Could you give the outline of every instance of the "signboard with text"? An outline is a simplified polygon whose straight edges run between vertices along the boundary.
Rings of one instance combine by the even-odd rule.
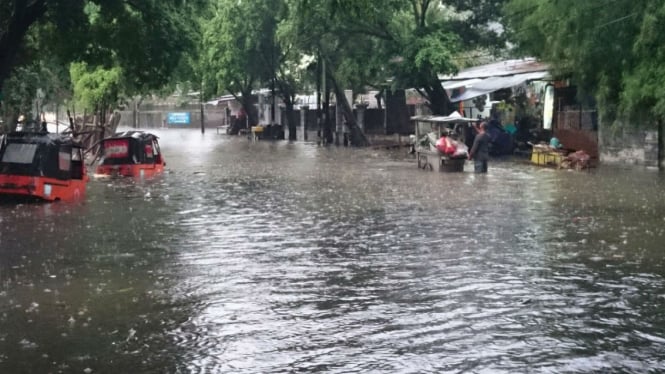
[[[167,124],[182,125],[189,125],[191,121],[191,117],[189,112],[171,112],[167,113]]]
[[[128,156],[129,144],[129,139],[115,139],[113,140],[108,140],[104,141],[104,156],[108,158],[123,158]]]

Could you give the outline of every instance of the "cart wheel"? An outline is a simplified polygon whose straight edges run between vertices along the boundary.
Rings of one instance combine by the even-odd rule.
[[[422,156],[419,156],[418,159],[418,168],[421,169],[426,169],[427,165],[428,165],[427,158]]]

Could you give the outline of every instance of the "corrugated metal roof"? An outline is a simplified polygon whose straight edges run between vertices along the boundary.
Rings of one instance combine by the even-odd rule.
[[[459,80],[453,80],[442,82],[443,88],[447,90],[468,86],[481,81],[483,80],[479,78],[473,78],[471,79],[463,80],[457,81]]]
[[[206,102],[205,104],[210,105],[218,105],[222,103],[224,103],[235,100],[235,97],[232,95],[224,95],[219,97],[218,97]]]
[[[469,122],[476,122],[477,119],[462,117],[459,112],[456,111],[451,114],[447,116],[429,115],[422,115],[412,116],[411,120],[417,121],[439,123],[446,123]]]
[[[455,81],[502,76],[538,72],[548,71],[550,67],[546,64],[538,61],[534,58],[519,59],[507,60],[489,64],[477,66],[461,70],[456,75],[440,75],[439,79],[443,81]]]
[[[472,84],[460,95],[451,98],[451,102],[457,102],[466,100],[502,89],[507,88],[514,87],[528,81],[543,79],[548,76],[548,71],[541,71],[505,76],[495,76],[484,79]]]

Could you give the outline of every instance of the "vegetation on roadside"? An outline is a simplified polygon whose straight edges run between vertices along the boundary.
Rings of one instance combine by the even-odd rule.
[[[665,36],[665,2],[645,0],[593,0],[587,1],[565,0],[551,1],[511,0],[507,5],[504,13],[509,37],[521,53],[535,56],[550,63],[557,74],[568,78],[589,95],[595,98],[606,123],[614,122],[648,125],[660,123],[665,116],[665,91],[661,89],[665,83],[665,53],[661,47]]]
[[[324,108],[334,93],[342,105],[349,124],[354,125],[342,89],[352,89],[358,94],[370,88],[381,90],[383,99],[391,91],[413,88],[425,98],[433,113],[447,114],[454,109],[440,83],[440,75],[455,73],[458,69],[500,57],[532,55],[552,64],[555,74],[568,78],[597,100],[605,118],[632,118],[644,123],[665,117],[665,95],[661,89],[665,59],[660,47],[665,31],[665,4],[648,0],[535,1],[531,0],[388,0],[378,3],[372,0],[144,0],[7,0],[0,5],[0,112],[6,120],[33,109],[37,98],[42,102],[77,104],[78,109],[101,114],[130,101],[139,106],[145,95],[195,90],[205,99],[224,94],[236,95],[252,119],[251,93],[258,88],[270,89],[286,104],[288,125],[294,125],[293,108],[296,92],[320,92]],[[331,123],[326,123],[324,136],[331,136]]]
[[[12,123],[19,113],[34,112],[34,102],[39,88],[45,102],[57,103],[71,100],[73,96],[88,96],[84,93],[74,91],[81,82],[71,82],[71,77],[84,77],[80,74],[69,76],[70,64],[85,64],[87,81],[105,82],[109,71],[114,71],[117,92],[107,94],[121,99],[157,90],[172,80],[181,63],[182,51],[191,50],[192,42],[190,36],[191,19],[188,15],[203,4],[203,0],[141,0],[6,0],[0,6],[0,98],[2,105],[0,113],[8,123]],[[96,111],[99,116],[105,105],[107,110],[117,104],[119,100],[95,102],[91,96],[80,101],[89,112]]]

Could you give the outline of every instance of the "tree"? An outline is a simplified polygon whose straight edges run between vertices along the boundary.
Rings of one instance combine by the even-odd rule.
[[[356,125],[350,104],[343,93],[343,88],[351,88],[357,92],[376,82],[385,82],[385,75],[381,78],[376,78],[382,75],[377,60],[378,54],[373,54],[376,42],[373,36],[358,30],[365,21],[354,23],[361,14],[370,15],[374,7],[367,7],[368,3],[361,1],[342,4],[332,0],[313,2],[305,0],[288,0],[289,18],[280,24],[280,42],[292,47],[299,52],[301,59],[307,56],[316,56],[316,68],[311,70],[313,79],[321,90],[321,110],[318,115],[323,141],[328,143],[333,141],[332,124],[328,115],[328,106],[330,94],[334,91],[337,102],[341,107],[348,126],[352,132],[351,143],[357,145],[367,144],[366,140]],[[375,9],[387,10],[394,1],[390,1]]]
[[[406,1],[392,0],[382,2],[380,7],[370,0],[330,0],[322,2],[314,2],[310,0],[292,0],[300,3],[304,13],[303,22],[310,23],[317,40],[336,41],[337,45],[330,49],[342,62],[338,66],[354,66],[349,69],[341,69],[355,72],[368,84],[368,79],[379,85],[391,81],[391,86],[396,89],[415,88],[426,98],[432,111],[437,114],[448,114],[453,110],[449,99],[439,80],[439,75],[453,73],[462,65],[458,57],[463,50],[489,49],[488,53],[499,49],[502,45],[501,28],[497,26],[501,20],[500,6],[505,0],[410,0]],[[322,17],[310,17],[318,9]]]
[[[446,115],[454,111],[449,99],[440,82],[439,75],[455,73],[459,67],[475,64],[477,57],[465,57],[469,51],[474,51],[476,56],[497,54],[505,47],[501,33],[501,6],[505,0],[409,0],[410,8],[396,16],[392,24],[394,41],[388,40],[386,47],[393,56],[391,60],[400,62],[393,65],[396,85],[402,88],[416,88],[427,101],[433,113]]]
[[[289,140],[296,140],[296,121],[294,109],[298,90],[304,87],[303,74],[302,70],[300,66],[299,54],[292,48],[278,48],[281,52],[274,63],[274,84],[276,85],[277,93],[282,100],[285,106],[286,123],[289,129]]]
[[[633,123],[648,123],[661,122],[665,116],[665,96],[661,88],[665,81],[665,56],[660,47],[665,36],[665,3],[645,0],[597,0],[582,2],[571,0],[560,0],[556,2],[541,2],[525,0],[511,0],[505,9],[509,34],[516,43],[519,52],[532,54],[550,63],[556,75],[571,79],[583,92],[594,95],[597,100],[602,117],[607,124],[617,120],[634,119]]]
[[[49,102],[57,104],[62,104],[66,98],[71,97],[71,90],[69,82],[69,74],[63,66],[48,60],[38,60],[26,66],[17,67],[11,77],[5,81],[5,94],[2,100],[2,110],[0,116],[8,119],[4,131],[12,131],[20,114],[28,115],[28,109],[38,111],[42,108],[36,107],[37,101],[36,97],[38,92],[42,95],[41,100],[45,103]]]
[[[118,66],[107,69],[99,66],[91,67],[84,63],[73,63],[70,68],[71,80],[73,84],[74,98],[79,107],[100,113],[102,116],[108,112],[109,108],[113,108],[120,98],[123,73],[122,69]],[[104,123],[103,118],[100,122]]]
[[[214,17],[204,22],[202,47],[203,75],[206,85],[206,95],[223,93],[227,92],[233,95],[243,106],[251,124],[257,123],[257,115],[254,105],[252,93],[259,83],[269,81],[274,75],[267,56],[275,49],[274,39],[276,24],[273,0],[259,0],[250,2],[230,0],[217,0],[213,7]]]
[[[204,0],[144,0],[139,2],[130,0],[7,0],[0,5],[0,92],[4,91],[5,82],[16,69],[34,64],[38,61],[52,61],[65,66],[70,62],[83,62],[106,69],[111,69],[116,66],[121,67],[124,93],[146,92],[161,87],[169,80],[179,64],[183,52],[192,48],[191,33],[183,32],[187,27],[192,9],[200,7]]]
[[[9,0],[0,5],[0,92],[2,92],[4,83],[18,59],[18,55],[25,36],[31,25],[44,16],[47,9],[45,0],[24,1],[20,0]]]
[[[398,63],[393,64],[393,70],[395,74],[395,85],[399,88],[406,88],[413,87],[428,101],[430,109],[433,113],[448,115],[452,110],[450,101],[439,80],[439,74],[448,74],[456,72],[457,68],[455,57],[456,53],[461,49],[461,41],[459,36],[453,33],[446,21],[445,15],[442,8],[437,7],[429,1],[412,0],[412,9],[410,14],[404,12],[393,22],[395,42],[389,42],[385,44],[389,52]]]

